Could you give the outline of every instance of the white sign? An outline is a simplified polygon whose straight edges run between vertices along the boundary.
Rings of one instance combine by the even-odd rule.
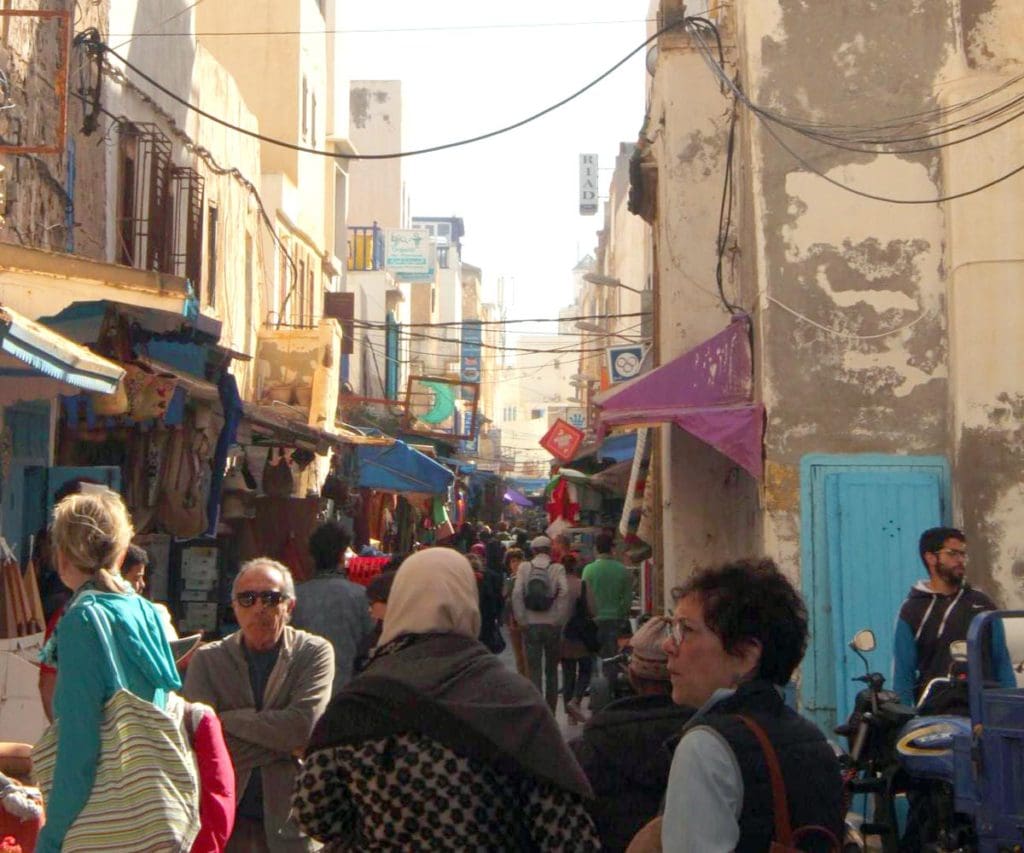
[[[423,229],[385,229],[385,268],[392,273],[420,276],[433,276],[432,253],[432,240],[429,233]]]
[[[622,382],[635,377],[640,374],[646,352],[645,346],[641,344],[613,345],[606,350],[607,358],[608,374],[612,384]]]
[[[564,420],[572,426],[581,430],[585,430],[587,425],[586,409],[578,407],[565,408]]]
[[[581,215],[595,215],[598,210],[598,154],[579,154],[579,209]]]

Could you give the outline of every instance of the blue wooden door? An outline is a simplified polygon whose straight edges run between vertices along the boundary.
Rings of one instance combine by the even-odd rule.
[[[803,584],[810,614],[811,642],[804,664],[801,697],[805,711],[827,732],[848,715],[859,686],[850,679],[863,673],[863,664],[846,646],[855,631],[870,627],[876,635],[876,650],[869,655],[872,670],[881,672],[891,681],[892,643],[896,614],[910,587],[926,575],[916,549],[921,531],[948,522],[948,471],[944,460],[932,458],[874,457],[816,457],[804,465]]]
[[[837,720],[848,717],[859,687],[851,678],[863,674],[863,663],[847,646],[858,629],[869,628],[875,632],[876,648],[868,657],[873,669],[891,677],[895,617],[910,587],[925,576],[917,551],[920,532],[941,523],[942,505],[939,479],[925,472],[883,472],[832,474],[826,477],[827,528],[832,601],[833,638],[837,655],[836,678]]]

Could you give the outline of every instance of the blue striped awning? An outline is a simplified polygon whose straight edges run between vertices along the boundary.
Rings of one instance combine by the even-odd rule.
[[[0,307],[0,350],[21,361],[40,373],[84,390],[110,394],[116,390],[125,373],[122,367],[94,353],[90,350],[6,307]]]

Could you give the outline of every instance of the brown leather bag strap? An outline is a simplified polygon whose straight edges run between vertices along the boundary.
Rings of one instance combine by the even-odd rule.
[[[774,820],[774,842],[786,848],[793,848],[793,838],[786,789],[776,752],[763,728],[749,716],[735,715],[756,737],[762,749],[769,772],[772,792]]]

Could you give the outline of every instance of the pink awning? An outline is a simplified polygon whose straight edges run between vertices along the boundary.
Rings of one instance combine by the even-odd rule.
[[[749,317],[737,314],[726,329],[673,360],[646,374],[602,392],[595,400],[600,409],[599,430],[617,426],[647,426],[671,422],[718,450],[759,479],[763,473],[762,451],[764,406],[753,401],[752,364]]]

